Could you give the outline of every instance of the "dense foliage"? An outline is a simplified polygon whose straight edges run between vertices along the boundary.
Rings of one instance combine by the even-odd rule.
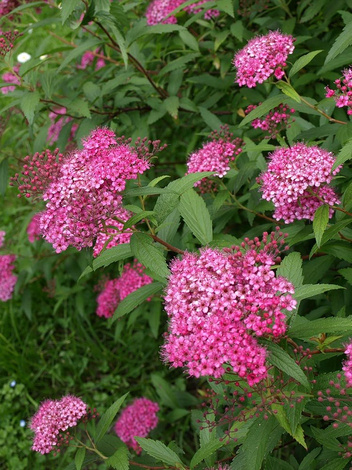
[[[341,470],[350,468],[352,456],[352,174],[352,26],[351,1],[220,0],[212,1],[49,0],[45,1],[3,0],[0,4],[1,105],[0,110],[0,393],[1,397],[0,466],[11,469],[132,469]]]

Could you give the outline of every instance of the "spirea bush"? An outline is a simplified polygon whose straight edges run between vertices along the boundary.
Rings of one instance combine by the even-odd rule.
[[[351,1],[289,1],[229,0],[207,1],[158,0],[135,2],[127,0],[0,1],[1,106],[0,111],[0,405],[0,468],[56,469],[301,470],[346,470],[352,468],[352,39]]]

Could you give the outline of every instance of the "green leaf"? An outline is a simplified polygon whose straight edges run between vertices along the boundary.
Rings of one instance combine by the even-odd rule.
[[[291,85],[286,82],[279,80],[281,81],[279,81],[275,83],[276,87],[280,89],[284,94],[293,99],[297,102],[300,103],[301,101],[301,99],[299,95]]]
[[[146,438],[136,437],[136,440],[147,454],[155,458],[156,460],[161,461],[168,465],[175,466],[178,464],[183,464],[179,457],[176,453],[161,442]]]
[[[151,374],[151,380],[153,385],[163,404],[168,407],[172,409],[178,409],[178,402],[176,396],[171,387],[168,381],[165,380],[157,374]]]
[[[277,270],[277,275],[287,278],[296,288],[301,286],[303,284],[303,280],[302,259],[301,254],[297,252],[293,252],[286,256],[282,262]]]
[[[352,138],[347,141],[347,142],[338,153],[337,157],[332,169],[336,169],[339,165],[341,165],[347,161],[348,160],[352,158]]]
[[[154,178],[148,185],[148,187],[154,187],[161,181],[167,178],[171,178],[170,177],[169,175],[162,175],[162,176]]]
[[[331,426],[325,429],[319,429],[313,426],[310,427],[310,428],[313,434],[313,435],[318,442],[328,449],[336,451],[341,451],[341,445],[339,441],[337,439],[332,431],[332,430]],[[345,463],[346,465],[346,460]]]
[[[346,48],[352,44],[352,23],[348,23],[344,28],[341,34],[338,36],[329,52],[324,63],[325,65],[329,62],[344,51]]]
[[[318,295],[323,293],[327,291],[338,289],[343,289],[343,287],[338,285],[330,284],[308,284],[298,287],[295,291],[294,298],[298,301]]]
[[[165,219],[163,223],[158,227],[158,231],[157,233],[159,238],[168,243],[172,244],[177,231],[180,224],[180,214],[178,209],[174,209]]]
[[[317,50],[309,53],[299,58],[293,65],[289,73],[289,78],[290,78],[296,74],[297,72],[303,68],[313,60],[315,56],[319,54],[323,50]]]
[[[110,12],[111,3],[110,0],[94,0],[95,10],[95,12],[102,11]]]
[[[98,443],[104,436],[110,427],[118,412],[127,397],[128,393],[127,393],[121,397],[112,404],[108,409],[101,417],[96,427],[95,436],[95,442]]]
[[[346,269],[341,269],[337,271],[340,273],[351,285],[352,283],[352,268],[344,268]]]
[[[132,235],[130,242],[131,250],[136,257],[145,267],[149,269],[154,273],[161,277],[166,278],[169,276],[170,272],[167,266],[166,261],[163,255],[156,246],[151,237],[144,233],[139,233],[137,232]]]
[[[340,230],[341,230],[351,223],[352,223],[352,218],[347,218],[349,219],[344,219],[331,226],[324,232],[321,243],[321,246],[325,245],[328,241],[336,236]],[[316,243],[312,248],[310,255],[311,257],[318,249],[318,247]],[[345,250],[342,251],[345,253]]]
[[[106,464],[112,467],[117,470],[128,470],[129,468],[128,450],[126,446],[124,446],[119,448],[116,452],[105,461]]]
[[[87,102],[82,99],[76,98],[76,99],[69,103],[67,106],[68,111],[72,114],[74,114],[78,116],[78,117],[82,117],[91,118],[91,115],[89,107]]]
[[[177,96],[170,96],[164,100],[164,104],[165,108],[170,115],[175,119],[179,118],[178,117],[179,99]]]
[[[5,193],[7,188],[8,182],[8,159],[4,159],[0,164],[0,193],[3,197]]]
[[[198,43],[196,39],[191,33],[186,30],[179,32],[179,35],[184,44],[194,51],[199,51],[199,47]]]
[[[212,241],[213,236],[212,231],[212,223],[209,212],[204,201],[201,196],[198,195],[194,189],[190,189],[181,195],[179,209],[180,213],[186,224],[203,246]]]
[[[86,448],[84,447],[83,447],[77,450],[74,461],[75,461],[76,470],[81,470],[85,457],[86,452]]]
[[[315,448],[307,455],[304,458],[300,464],[298,470],[311,470],[313,462],[314,462],[321,451],[321,448]]]
[[[81,55],[88,50],[92,50],[96,48],[102,41],[101,39],[93,38],[89,38],[77,47],[70,51],[68,54],[62,62],[60,66],[57,70],[57,74],[58,73],[62,70],[72,61]]]
[[[172,193],[177,194],[173,191],[171,191],[166,188],[150,187],[149,185],[147,186],[135,188],[130,189],[124,192],[123,193],[124,196],[129,197],[141,196],[152,195],[168,193]]]
[[[170,62],[158,73],[158,76],[162,76],[170,72],[178,69],[183,68],[183,66],[189,62],[193,61],[201,55],[200,53],[189,53]]]
[[[130,228],[137,223],[143,219],[147,218],[154,215],[155,214],[154,211],[142,211],[134,215],[127,221],[125,223],[123,228],[124,230]]]
[[[296,338],[308,338],[320,335],[321,333],[332,334],[344,333],[349,334],[352,332],[352,315],[346,318],[336,317],[323,318],[315,320],[309,321],[303,317],[296,317],[296,319],[289,330],[289,336]]]
[[[100,87],[96,84],[90,81],[88,81],[83,85],[83,89],[84,93],[88,99],[88,100],[92,102],[96,100],[96,99],[100,97],[101,91]]]
[[[200,106],[199,105],[199,110],[202,117],[205,123],[213,130],[219,130],[222,125],[222,123],[218,117],[205,108]]]
[[[317,246],[320,247],[321,245],[321,241],[329,220],[329,207],[326,203],[317,209],[314,215],[313,226],[313,228],[316,240]]]
[[[266,341],[262,341],[263,345],[269,350],[270,354],[268,358],[269,363],[270,363],[291,377],[292,377],[304,386],[309,389],[310,385],[308,380],[306,376],[302,370],[297,364],[294,359],[290,357],[288,353],[279,346],[277,344]]]
[[[192,469],[198,465],[198,464],[218,450],[220,448],[225,445],[225,441],[223,440],[215,439],[217,440],[212,440],[203,445],[193,456],[190,464],[190,468]]]
[[[158,282],[153,282],[153,283],[145,285],[130,294],[121,301],[118,306],[113,316],[109,322],[109,326],[113,323],[119,318],[129,313],[151,296],[159,292],[163,289],[163,285]]]
[[[39,92],[35,91],[33,92],[29,92],[24,95],[21,100],[20,105],[22,110],[30,125],[34,124],[33,123],[34,118],[35,110],[40,100],[40,96]]]
[[[232,17],[234,17],[234,5],[232,0],[217,0],[216,3],[216,8],[226,13]]]
[[[346,468],[346,459],[339,457],[340,458],[336,458],[330,461],[322,467],[321,466],[320,470],[342,470]],[[340,450],[341,452],[341,447]]]
[[[102,267],[106,267],[113,263],[127,258],[132,256],[131,248],[129,244],[122,244],[117,246],[116,246],[104,251],[103,253],[93,260],[92,266],[87,266],[81,275],[79,279],[80,279],[91,272],[96,270]]]
[[[111,14],[107,12],[103,11],[97,12],[95,17],[96,21],[104,25],[104,27],[109,29],[112,31],[116,41],[119,47],[121,55],[124,61],[125,67],[127,67],[128,61],[128,57],[125,39],[120,31],[118,22],[115,17]]]
[[[62,0],[61,5],[61,12],[62,24],[66,23],[65,22],[78,5],[81,4],[81,0]]]
[[[274,96],[265,100],[262,104],[258,106],[252,111],[243,119],[239,125],[239,127],[242,127],[248,123],[249,123],[255,119],[260,117],[266,114],[274,108],[278,106],[283,103],[285,104],[287,100],[286,96],[282,94]]]
[[[275,413],[274,415],[280,424],[283,428],[288,433],[300,444],[307,450],[307,446],[304,439],[303,429],[300,425],[296,426],[296,430],[292,430],[287,416],[284,407],[281,405],[272,404],[272,408]]]

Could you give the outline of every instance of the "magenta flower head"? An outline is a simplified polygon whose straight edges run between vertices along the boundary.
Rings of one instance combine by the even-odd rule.
[[[12,297],[15,285],[17,281],[17,277],[11,272],[15,269],[14,263],[16,259],[16,255],[0,255],[0,300],[4,302],[8,300]]]
[[[262,118],[258,118],[253,120],[251,124],[253,128],[259,128],[266,132],[265,139],[275,139],[280,132],[290,127],[289,122],[291,115],[290,113],[294,113],[296,111],[293,109],[289,109],[288,105],[282,104],[270,111],[267,115]],[[248,114],[258,106],[254,105],[249,105],[245,111],[245,114]]]
[[[219,379],[224,373],[227,366],[251,386],[261,381],[267,376],[266,351],[257,341],[257,337],[266,336],[281,337],[286,331],[285,310],[293,310],[297,303],[292,297],[294,290],[292,284],[282,277],[276,277],[271,267],[279,261],[277,256],[284,241],[282,233],[274,232],[269,235],[264,232],[262,244],[258,238],[252,240],[246,239],[241,246],[221,251],[209,248],[201,249],[200,254],[186,253],[182,259],[173,260],[165,297],[165,309],[169,317],[169,325],[163,349],[164,359],[174,367],[185,367],[190,376],[211,376]]]
[[[97,298],[97,307],[96,314],[101,317],[109,318],[113,315],[120,302],[131,293],[143,286],[151,283],[154,280],[144,273],[145,269],[142,265],[135,260],[133,265],[129,264],[125,265],[122,274],[119,278],[106,281],[103,291],[102,291]]]
[[[342,369],[343,370],[346,381],[346,386],[348,387],[352,387],[352,342],[350,342],[346,347],[345,352],[344,352],[347,357],[346,361],[344,363]]]
[[[47,141],[51,144],[55,143],[59,138],[61,132],[64,125],[73,120],[70,116],[65,116],[67,111],[65,107],[60,107],[49,113],[49,117],[51,124],[48,130],[48,134]],[[70,132],[69,141],[72,141],[78,128],[78,124],[74,123],[71,128]]]
[[[40,222],[41,213],[36,213],[32,218],[30,222],[27,227],[27,231],[28,239],[30,243],[34,243],[36,239],[37,240],[41,239]]]
[[[4,244],[6,233],[5,231],[0,231],[0,248],[4,246]]]
[[[347,114],[352,116],[352,67],[343,71],[343,77],[334,81],[335,87],[336,85],[336,90],[331,89],[328,87],[326,87],[326,98],[334,97],[335,103],[336,101],[336,106],[340,108],[344,107],[348,107]]]
[[[290,35],[286,35],[276,31],[272,31],[264,36],[258,36],[250,40],[244,48],[237,52],[233,60],[233,64],[237,70],[236,82],[241,86],[246,86],[250,88],[255,87],[258,83],[262,83],[272,75],[274,74],[277,79],[281,79],[284,74],[282,68],[286,66],[286,62],[288,55],[293,53],[294,47],[294,38]]]
[[[2,80],[5,82],[10,84],[10,85],[6,87],[2,87],[1,90],[2,94],[7,94],[10,92],[15,91],[16,87],[16,85],[20,85],[20,79],[18,75],[19,69],[19,65],[16,65],[12,68],[15,73],[9,72],[5,72],[2,76]]]
[[[211,133],[209,137],[210,141],[202,145],[202,148],[191,154],[187,163],[188,170],[186,174],[208,171],[213,171],[216,173],[213,175],[222,178],[230,169],[230,163],[235,160],[236,156],[240,154],[244,145],[244,141],[240,138],[234,138],[232,133],[230,133],[227,126],[222,126],[221,130],[219,133],[215,131]],[[205,192],[216,189],[216,183],[204,177],[201,181],[196,182],[194,186],[198,186],[201,192]]]
[[[176,24],[177,20],[175,16],[171,15],[167,18],[166,18],[169,14],[183,3],[184,3],[184,0],[153,0],[149,5],[146,12],[147,24],[150,25],[155,25],[160,23],[169,24]],[[183,8],[189,14],[194,14],[198,13],[202,10],[201,6],[208,2],[210,0],[201,0]],[[217,16],[221,13],[215,9],[210,9],[205,12],[204,17],[206,20]]]
[[[275,204],[274,218],[278,220],[283,219],[286,223],[290,223],[297,219],[306,219],[313,220],[315,212],[320,205],[327,204],[331,206],[340,202],[330,184],[333,176],[340,172],[341,166],[332,171],[335,160],[334,154],[316,146],[308,147],[301,142],[291,147],[278,149],[271,154],[267,170],[257,179],[261,186],[262,198]],[[333,209],[330,209],[330,218],[333,214]]]
[[[87,415],[87,405],[79,398],[68,395],[59,400],[46,400],[40,406],[37,412],[33,417],[30,424],[30,428],[35,434],[32,449],[43,454],[47,454],[61,445],[69,442],[69,428],[77,426],[82,418]]]
[[[135,439],[135,437],[147,437],[150,431],[157,427],[158,421],[157,413],[159,410],[159,406],[157,403],[153,402],[146,398],[139,398],[134,400],[132,404],[128,406],[124,409],[115,425],[115,431],[118,437],[138,454],[141,453],[142,449]]]

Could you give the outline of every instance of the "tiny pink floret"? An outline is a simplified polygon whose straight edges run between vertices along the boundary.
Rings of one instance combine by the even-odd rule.
[[[344,373],[345,378],[347,387],[352,387],[352,342],[350,342],[346,347],[345,352],[344,352],[347,357],[347,358],[344,363],[342,369]]]
[[[17,277],[12,273],[15,267],[14,263],[16,259],[16,255],[0,255],[0,300],[4,302],[10,300],[12,297],[15,285],[17,281]]]

